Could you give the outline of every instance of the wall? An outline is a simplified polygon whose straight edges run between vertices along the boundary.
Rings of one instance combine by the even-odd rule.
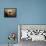
[[[17,27],[18,24],[46,24],[46,0],[2,0],[4,1],[0,1],[0,44],[7,44],[8,42],[7,35],[8,37],[9,32],[16,32],[17,33],[18,32]],[[15,18],[4,18],[4,8],[12,8],[10,7],[15,8],[17,8],[17,17]],[[16,41],[17,43],[17,40]]]

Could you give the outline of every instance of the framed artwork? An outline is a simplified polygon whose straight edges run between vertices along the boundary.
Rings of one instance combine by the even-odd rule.
[[[41,24],[38,25],[38,24],[33,25],[35,24],[21,24],[19,25],[18,26],[18,31],[19,29],[18,34],[20,31],[20,36],[19,34],[20,38],[19,36],[20,42],[21,40],[25,40],[38,41],[46,41],[46,25],[44,24],[39,25]]]
[[[4,8],[4,17],[16,17],[17,13],[15,12],[17,12],[17,8]]]

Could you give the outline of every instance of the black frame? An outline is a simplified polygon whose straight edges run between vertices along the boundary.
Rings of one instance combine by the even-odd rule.
[[[17,8],[4,8],[4,17],[9,17],[7,18],[11,17],[9,18],[13,17],[16,17],[17,15]],[[8,9],[12,9],[10,10],[15,9],[15,15],[14,16],[10,16],[9,14],[9,16],[7,15],[5,10],[7,10]]]

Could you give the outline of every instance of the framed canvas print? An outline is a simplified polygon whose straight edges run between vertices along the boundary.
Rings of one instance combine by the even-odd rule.
[[[17,9],[15,8],[4,8],[4,17],[16,17],[17,14],[16,13]]]
[[[41,25],[39,24],[34,24],[36,25],[32,24],[23,24],[21,25],[22,24],[18,25],[18,29],[20,32],[20,36],[19,34],[20,38],[19,36],[20,42],[21,40],[25,40],[38,41],[46,41],[46,25],[42,24]],[[18,31],[18,33],[19,33],[19,32]]]

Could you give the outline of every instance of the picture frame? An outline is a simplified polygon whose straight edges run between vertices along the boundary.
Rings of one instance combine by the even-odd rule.
[[[26,40],[37,41],[46,41],[46,24],[19,24],[18,27],[18,39],[19,37],[18,41],[20,42],[21,40],[25,40],[28,41]],[[25,33],[25,31],[26,31],[26,32]],[[27,31],[28,31],[28,32],[27,33]],[[25,39],[25,37],[26,37],[26,38]]]
[[[17,15],[17,8],[4,8],[4,17],[16,17]]]

